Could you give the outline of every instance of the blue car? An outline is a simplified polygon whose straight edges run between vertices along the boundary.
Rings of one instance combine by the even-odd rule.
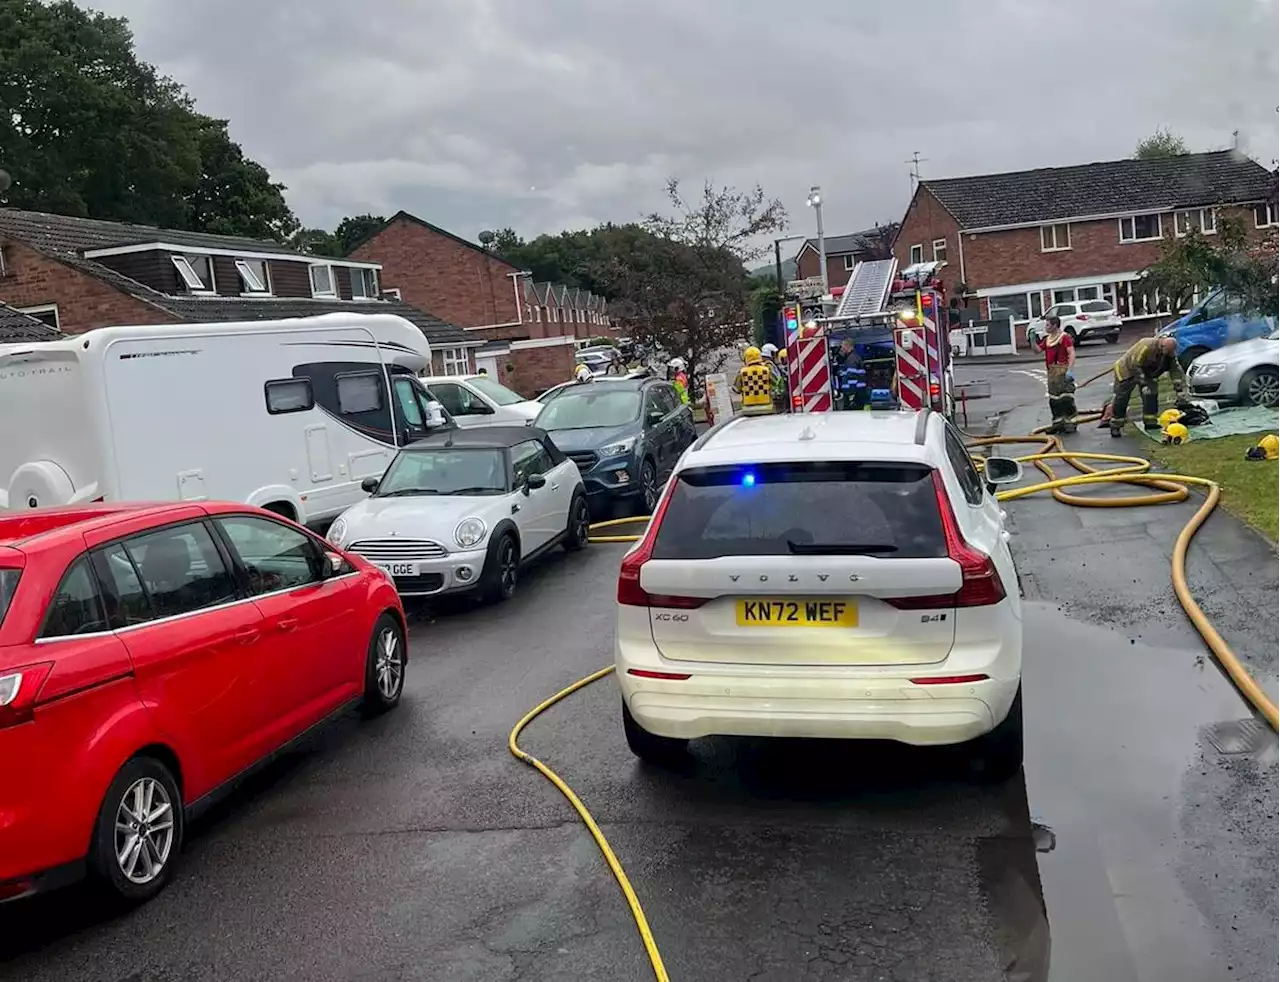
[[[1263,316],[1247,316],[1242,314],[1236,301],[1228,298],[1220,290],[1212,293],[1182,317],[1160,330],[1156,336],[1173,336],[1177,342],[1177,357],[1184,368],[1201,355],[1229,344],[1265,336],[1276,328],[1276,318]]]

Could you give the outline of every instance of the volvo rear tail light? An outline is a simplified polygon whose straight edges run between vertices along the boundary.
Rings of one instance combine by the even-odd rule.
[[[933,480],[946,543],[948,557],[957,562],[961,567],[962,585],[954,595],[944,595],[885,598],[885,602],[897,608],[906,610],[985,606],[999,603],[1007,596],[992,558],[964,540],[941,474],[934,470]]]
[[[675,488],[678,478],[673,475],[666,486],[646,529],[644,536],[635,549],[625,556],[620,567],[617,589],[617,604],[629,606],[680,609],[695,609],[702,606],[708,601],[704,598],[651,594],[640,588],[640,576],[642,567],[651,557],[657,534]]]
[[[0,729],[33,720],[35,702],[44,683],[53,668],[53,662],[44,662],[6,670],[0,676]]]

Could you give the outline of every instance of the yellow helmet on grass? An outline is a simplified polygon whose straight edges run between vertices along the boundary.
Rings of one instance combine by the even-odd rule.
[[[1183,415],[1182,411],[1174,408],[1170,408],[1161,413],[1157,419],[1162,429],[1167,427],[1172,423],[1180,421]]]
[[[1189,429],[1184,425],[1177,422],[1172,422],[1167,425],[1164,430],[1165,436],[1165,443],[1174,444],[1180,444],[1186,441],[1189,437]]]

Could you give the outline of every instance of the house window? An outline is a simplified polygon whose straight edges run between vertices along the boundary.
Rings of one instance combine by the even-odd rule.
[[[269,277],[266,262],[261,260],[237,259],[235,263],[242,285],[242,292],[248,294],[262,294],[270,292]]]
[[[909,260],[910,265],[918,264],[923,262],[923,244],[917,244],[910,247]]]
[[[540,323],[542,320],[542,312],[543,308],[541,306],[537,306],[533,308],[534,314],[534,321]]]
[[[351,276],[353,299],[376,299],[380,296],[377,270],[373,269],[352,267],[350,271]]]
[[[1028,307],[1030,318],[1039,318],[1043,316],[1044,312],[1043,294],[1039,291],[1033,291],[1028,294]]]
[[[1042,252],[1062,251],[1071,249],[1069,223],[1061,223],[1059,224],[1045,225],[1040,227]]]
[[[1119,219],[1120,241],[1124,243],[1159,240],[1162,236],[1162,222],[1160,214],[1146,214]]]
[[[1076,299],[1081,301],[1096,300],[1100,297],[1100,286],[1087,286],[1078,288],[1076,292]]]
[[[1259,204],[1254,206],[1255,227],[1260,228],[1277,225],[1276,207],[1276,203],[1267,203],[1265,204]]]
[[[332,265],[325,264],[312,264],[310,268],[310,277],[313,297],[334,297],[337,295]]]
[[[401,288],[389,288],[382,291],[383,299],[401,301],[402,297]]]
[[[214,283],[212,265],[210,257],[202,255],[174,255],[170,257],[185,286],[191,293],[214,293]]]
[[[945,262],[947,258],[947,240],[944,238],[933,240],[932,246],[933,258],[934,262]]]
[[[846,271],[853,270],[855,263],[855,259],[853,254],[847,254],[843,256],[843,267]]]
[[[988,300],[989,320],[1002,320],[1011,318],[1016,322],[1027,322],[1031,316],[1029,295],[1025,293],[990,296]]]
[[[468,374],[468,368],[467,353],[465,348],[448,348],[441,351],[442,375],[463,375]]]
[[[1175,227],[1175,234],[1180,237],[1187,235],[1193,228],[1204,234],[1216,234],[1216,210],[1212,208],[1201,209],[1181,211],[1174,213]]]
[[[17,308],[20,312],[39,320],[47,326],[60,331],[60,325],[57,304],[22,308]]]

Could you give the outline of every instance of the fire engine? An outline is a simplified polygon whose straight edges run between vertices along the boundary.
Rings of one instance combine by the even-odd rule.
[[[791,412],[829,411],[838,408],[831,371],[830,351],[847,339],[853,343],[865,368],[871,407],[929,408],[951,416],[954,410],[951,352],[947,337],[946,293],[937,275],[944,262],[917,263],[899,270],[896,258],[859,262],[830,314],[791,297],[782,309],[788,357],[788,379]]]

